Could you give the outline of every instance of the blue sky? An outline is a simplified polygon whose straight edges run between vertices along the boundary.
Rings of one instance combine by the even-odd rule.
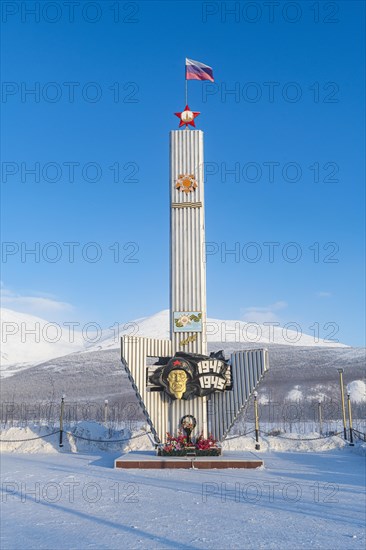
[[[299,324],[304,333],[330,336],[350,345],[364,345],[364,46],[364,2],[282,2],[270,12],[265,3],[171,2],[81,2],[74,6],[74,17],[62,2],[38,3],[39,13],[30,14],[35,2],[3,2],[2,191],[2,289],[4,306],[58,321],[97,322],[105,327],[159,311],[169,306],[169,229],[168,136],[180,121],[172,114],[184,108],[184,57],[200,60],[214,68],[215,84],[189,82],[189,107],[202,113],[195,122],[205,133],[206,189],[206,239],[212,252],[207,259],[208,316],[212,317]],[[236,4],[237,14],[227,12]]]

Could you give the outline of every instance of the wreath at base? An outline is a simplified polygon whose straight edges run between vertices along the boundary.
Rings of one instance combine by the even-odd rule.
[[[158,450],[158,456],[166,456],[177,457],[190,455],[199,456],[221,456],[221,448],[217,444],[217,439],[216,441],[210,433],[209,438],[204,438],[202,433],[194,442],[184,435],[179,431],[177,436],[174,436],[167,432],[167,439],[163,447]]]

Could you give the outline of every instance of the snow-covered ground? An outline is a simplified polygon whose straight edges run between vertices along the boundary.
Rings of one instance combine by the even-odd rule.
[[[76,454],[69,452],[49,454],[3,454],[2,459],[2,545],[3,550],[87,548],[96,549],[223,549],[285,549],[365,549],[365,502],[364,493],[365,475],[364,458],[347,447],[340,450],[308,453],[270,452],[261,454],[266,466],[256,470],[132,470],[113,470],[113,462],[119,453],[87,452]]]

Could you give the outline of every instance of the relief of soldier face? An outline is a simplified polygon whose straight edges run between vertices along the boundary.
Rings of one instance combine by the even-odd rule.
[[[170,372],[167,379],[169,386],[169,390],[177,399],[181,399],[186,390],[186,385],[188,377],[185,371],[179,369],[175,369]]]

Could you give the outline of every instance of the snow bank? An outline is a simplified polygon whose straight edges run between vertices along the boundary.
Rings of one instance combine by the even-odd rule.
[[[2,431],[0,437],[1,441],[6,440],[6,443],[0,442],[0,452],[34,453],[57,453],[58,434],[49,436],[56,429],[44,426],[39,427],[33,426],[24,428],[13,427]],[[39,436],[43,436],[40,440]]]
[[[0,439],[0,451],[9,453],[49,453],[68,452],[72,453],[98,451],[123,451],[143,449],[152,449],[153,445],[149,437],[144,430],[132,433],[128,430],[113,430],[95,422],[84,421],[72,426],[64,426],[63,447],[59,448],[59,433],[51,434],[58,429],[44,426],[32,426],[24,428],[14,427],[6,429],[1,432]]]
[[[15,453],[50,453],[69,452],[73,453],[101,451],[108,452],[124,452],[140,450],[152,450],[154,446],[151,436],[142,428],[132,433],[128,430],[117,430],[109,429],[103,425],[95,422],[84,421],[71,426],[66,426],[63,441],[64,447],[59,448],[59,433],[51,435],[57,428],[42,426],[33,426],[25,428],[12,427],[5,430],[1,433],[0,439],[7,442],[0,443],[0,452]],[[260,452],[276,451],[305,452],[320,452],[343,448],[346,444],[342,438],[336,436],[319,439],[319,433],[309,433],[305,435],[287,434],[280,436],[272,436],[260,437]],[[255,451],[254,437],[248,436],[233,436],[222,443],[223,450],[232,451]],[[363,450],[360,442],[358,453],[366,455],[366,443]]]
[[[283,436],[268,436],[259,438],[260,448],[260,452],[276,451],[305,452],[321,452],[339,448],[343,448],[346,444],[344,440],[337,436],[335,436],[319,439],[319,433],[309,433],[305,435],[287,434]],[[223,443],[223,450],[234,451],[253,451],[255,447],[255,442],[254,437],[246,436],[241,436],[237,437],[229,438]]]

